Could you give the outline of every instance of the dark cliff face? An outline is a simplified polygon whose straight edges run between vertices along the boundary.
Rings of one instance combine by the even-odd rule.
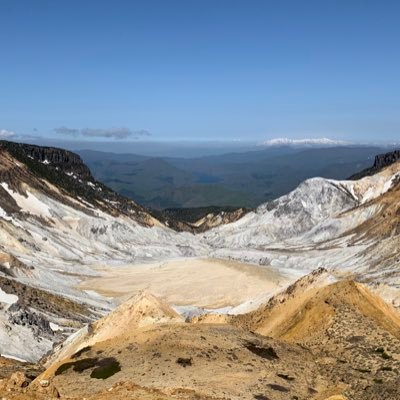
[[[384,168],[400,160],[400,150],[395,151],[375,156],[374,168]]]
[[[143,225],[153,225],[152,218],[148,211],[133,201],[118,194],[103,184],[95,180],[89,169],[83,162],[79,155],[63,149],[4,141],[0,141],[0,150],[7,153],[27,167],[26,171],[16,166],[1,171],[2,180],[9,183],[16,188],[23,182],[35,187],[39,190],[44,191],[51,197],[57,197],[58,201],[68,202],[68,196],[91,204],[95,207],[113,215],[125,214]],[[59,195],[48,189],[43,183],[43,179],[49,182],[61,190],[64,195]],[[69,205],[76,207],[73,203]]]
[[[396,150],[394,151],[378,155],[375,158],[373,166],[353,175],[348,179],[352,180],[357,180],[367,176],[371,176],[377,173],[383,169],[391,165],[400,160],[400,150]]]
[[[18,159],[24,159],[26,162],[26,158],[36,161],[45,165],[49,165],[53,168],[57,168],[65,173],[70,172],[80,176],[81,179],[90,180],[90,181],[94,180],[88,167],[84,163],[79,155],[69,151],[60,148],[48,147],[5,141],[0,141],[0,147],[5,149]]]

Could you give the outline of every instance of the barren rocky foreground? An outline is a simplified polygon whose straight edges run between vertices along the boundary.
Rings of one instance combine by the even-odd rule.
[[[293,287],[281,293],[255,311],[237,316],[201,315],[185,322],[173,309],[149,293],[143,292],[124,303],[109,315],[76,334],[57,348],[47,360],[44,372],[27,365],[8,361],[7,373],[2,382],[3,394],[11,399],[26,398],[107,399],[140,398],[157,399],[169,398],[184,399],[329,399],[334,395],[338,399],[399,399],[400,345],[400,317],[392,308],[363,286],[352,281],[343,281],[320,286],[327,278],[326,271],[320,270],[298,281]]]

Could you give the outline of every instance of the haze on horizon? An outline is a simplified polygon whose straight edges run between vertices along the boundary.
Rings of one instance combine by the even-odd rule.
[[[400,3],[393,1],[293,1],[182,1],[57,1],[4,0],[0,4],[2,19],[0,41],[2,50],[0,112],[0,137],[18,140],[64,143],[86,143],[111,142],[117,149],[124,141],[159,142],[255,143],[278,137],[299,138],[327,138],[352,142],[395,141],[400,135],[400,86],[398,76],[400,56],[396,50],[400,36],[399,14]]]

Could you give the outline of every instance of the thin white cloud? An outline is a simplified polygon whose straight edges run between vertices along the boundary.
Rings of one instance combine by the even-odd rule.
[[[12,137],[16,135],[15,132],[8,130],[4,129],[1,129],[0,132],[0,138],[8,138]]]
[[[79,134],[79,130],[78,129],[63,127],[57,127],[59,128],[55,128],[54,131],[59,134],[66,135],[76,136]]]
[[[79,129],[64,127],[59,127],[54,129],[55,132],[62,135],[73,136],[78,136],[96,138],[106,138],[119,139],[136,138],[144,136],[151,136],[150,132],[146,130],[132,130],[125,127],[104,129],[102,128],[89,128]]]

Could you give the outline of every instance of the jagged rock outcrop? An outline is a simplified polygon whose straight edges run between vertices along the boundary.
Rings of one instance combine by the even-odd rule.
[[[26,157],[44,164],[50,165],[54,168],[58,167],[62,172],[72,172],[78,175],[83,179],[94,180],[89,169],[84,163],[79,155],[70,151],[63,149],[52,147],[39,146],[35,145],[19,143],[4,141],[0,141],[0,148],[4,148],[14,155],[21,158]]]
[[[385,168],[391,165],[400,160],[400,150],[396,150],[394,151],[378,155],[375,158],[373,166],[357,173],[348,178],[351,180],[357,180],[367,176],[371,176],[379,172]]]
[[[374,167],[379,168],[383,168],[388,166],[399,160],[400,160],[400,150],[395,150],[395,151],[379,155],[376,156],[374,164]]]

